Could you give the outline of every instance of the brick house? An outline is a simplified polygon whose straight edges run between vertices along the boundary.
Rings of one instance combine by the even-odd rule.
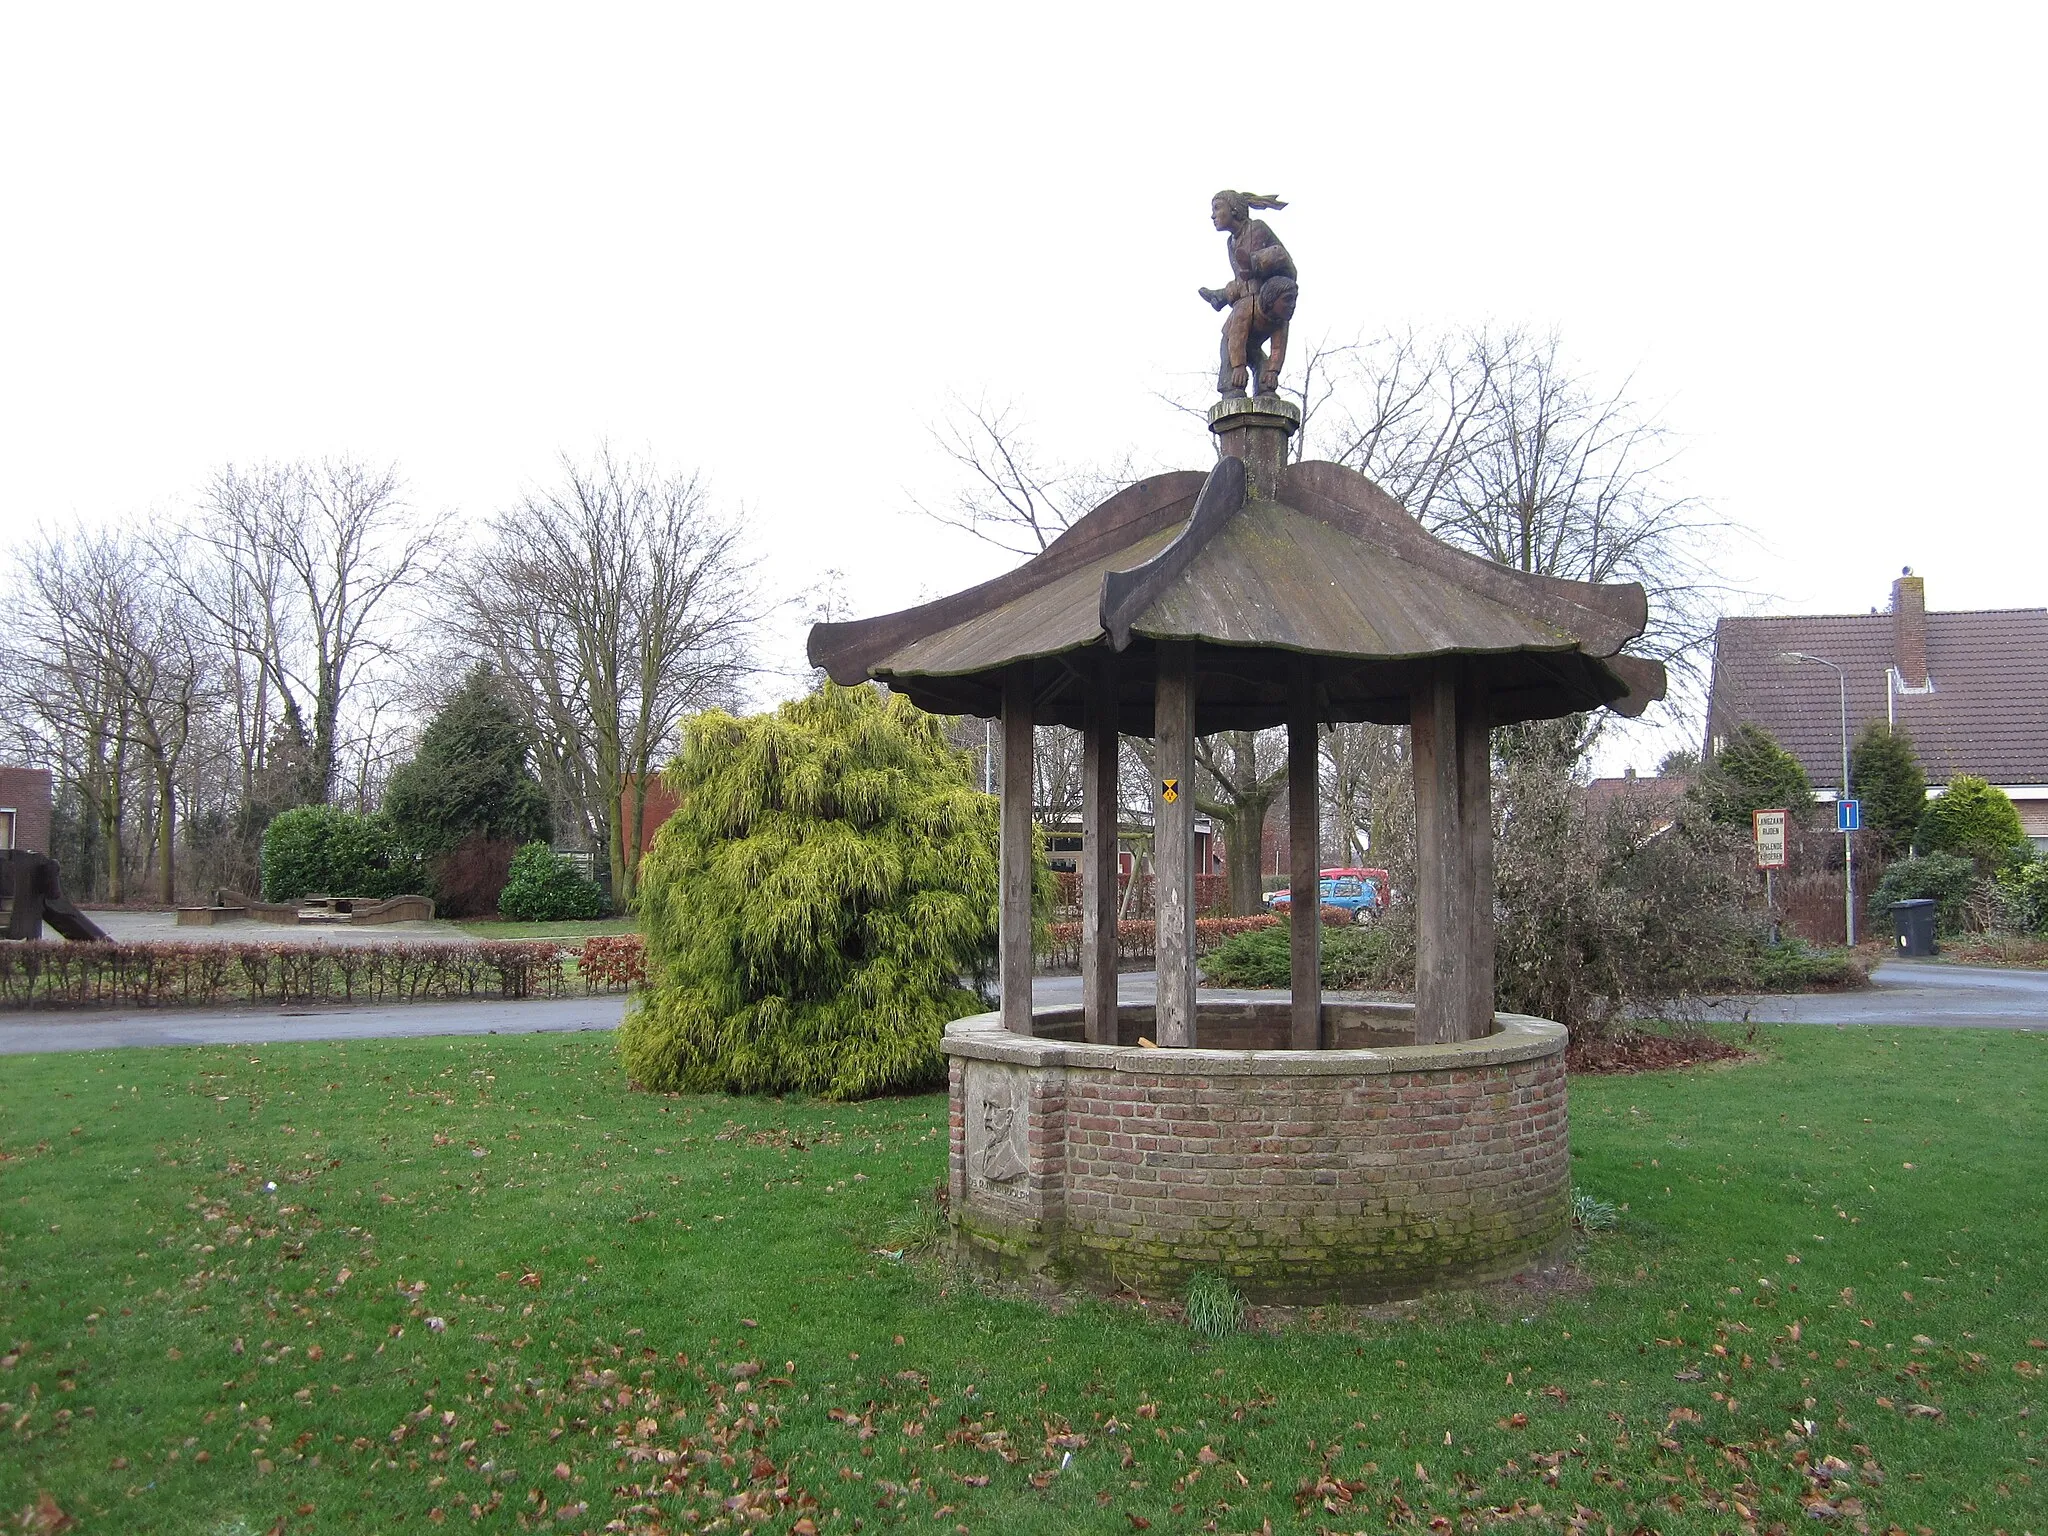
[[[53,781],[49,770],[0,764],[0,849],[19,848],[46,854],[50,852],[51,826],[53,803]]]
[[[1893,582],[1889,611],[1868,614],[1725,618],[1717,626],[1705,752],[1709,758],[1740,724],[1758,725],[1798,759],[1822,801],[1838,797],[1841,778],[1840,696],[1836,675],[1823,665],[1779,661],[1784,652],[1798,652],[1831,661],[1844,670],[1851,742],[1872,722],[1891,722],[1910,737],[1932,787],[1959,773],[1975,774],[2004,789],[2037,847],[2048,847],[2048,608],[1945,612],[1927,611],[1924,579],[1908,570]]]

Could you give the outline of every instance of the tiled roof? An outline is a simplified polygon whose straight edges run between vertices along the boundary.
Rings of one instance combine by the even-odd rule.
[[[1603,808],[1626,795],[1635,798],[1645,805],[1655,804],[1663,808],[1675,804],[1691,786],[1693,781],[1687,777],[1628,776],[1594,778],[1584,788],[1588,808]]]
[[[1895,723],[1910,736],[1931,784],[1958,773],[1973,773],[2000,785],[2048,784],[2048,608],[1927,613],[1929,692],[1892,694]],[[1757,724],[1800,760],[1817,790],[1840,785],[1840,702],[1835,674],[1821,665],[1779,662],[1781,652],[1797,651],[1824,658],[1846,669],[1851,742],[1869,722],[1887,720],[1887,673],[1894,663],[1894,618],[1888,613],[1861,615],[1723,619],[1718,626],[1707,743],[1745,723]]]

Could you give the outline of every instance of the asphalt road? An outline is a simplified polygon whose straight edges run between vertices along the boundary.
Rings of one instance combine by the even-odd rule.
[[[0,1055],[161,1045],[253,1045],[294,1041],[555,1032],[616,1028],[623,1012],[623,994],[522,1001],[467,1001],[367,1007],[251,1008],[212,1010],[170,1008],[122,1013],[51,1011],[0,1016]]]
[[[1873,974],[1874,987],[1850,992],[1725,999],[1711,1010],[1711,1017],[1736,1021],[1875,1025],[1890,1027],[1962,1027],[2048,1030],[2048,971],[1952,966],[1942,962],[1886,962]]]
[[[161,1045],[255,1045],[289,1041],[555,1032],[616,1028],[625,998],[616,995],[521,1002],[460,1002],[342,1008],[46,1012],[0,1015],[0,1055]],[[2048,1030],[2048,972],[1891,962],[1878,969],[1872,989],[1848,993],[1726,999],[1712,1006],[1709,1016],[1728,1021],[1922,1027],[1968,1027]],[[1033,989],[1039,1003],[1080,1001],[1079,978],[1045,977]],[[1120,995],[1126,1002],[1152,1002],[1156,978],[1149,970],[1120,977]]]

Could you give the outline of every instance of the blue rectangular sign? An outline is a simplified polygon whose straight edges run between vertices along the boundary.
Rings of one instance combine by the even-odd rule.
[[[1860,830],[1860,800],[1852,798],[1837,801],[1837,830],[1843,832],[1851,832]]]

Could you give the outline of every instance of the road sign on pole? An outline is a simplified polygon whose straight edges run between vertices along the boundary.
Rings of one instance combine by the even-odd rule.
[[[1837,800],[1837,830],[1846,833],[1860,830],[1860,800],[1852,798]]]
[[[1787,830],[1788,812],[1784,810],[1758,810],[1753,813],[1753,831],[1756,865],[1760,869],[1768,870],[1782,868],[1787,865]]]

